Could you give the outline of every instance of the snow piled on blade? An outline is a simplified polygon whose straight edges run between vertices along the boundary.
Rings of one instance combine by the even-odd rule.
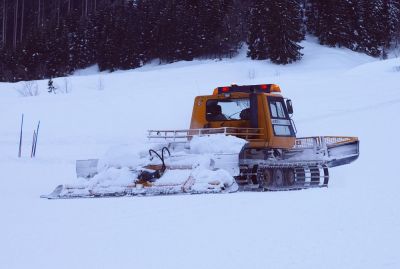
[[[99,160],[97,168],[98,172],[101,172],[111,167],[119,168],[124,167],[128,168],[133,169],[144,164],[145,159],[143,157],[146,151],[148,156],[148,149],[145,151],[146,145],[141,145],[138,149],[138,145],[119,145],[109,148],[107,151]]]
[[[105,169],[96,175],[88,181],[88,186],[91,187],[98,185],[102,187],[105,187],[119,185],[123,186],[129,184],[133,182],[135,178],[135,176],[128,167],[114,168],[116,167],[110,167],[106,169]]]
[[[200,192],[210,184],[221,187],[231,186],[234,182],[234,178],[225,170],[221,169],[214,170],[196,169],[192,172],[193,179],[194,178],[195,179],[195,183],[193,187],[191,188],[195,189]]]
[[[232,154],[237,160],[237,155],[246,143],[245,140],[232,136],[227,136],[223,134],[215,134],[204,136],[196,136],[192,138],[189,144],[189,149],[183,149],[179,148],[177,152],[171,149],[171,156],[165,156],[165,160],[167,167],[166,172],[153,184],[156,186],[184,184],[191,176],[194,180],[193,189],[199,192],[207,188],[209,184],[222,188],[234,184],[234,180],[231,171],[227,171],[217,165],[221,163],[221,160],[216,164],[216,155],[227,154]],[[146,165],[153,164],[161,164],[161,161],[157,157],[149,155],[149,150],[152,149],[158,150],[167,145],[160,142],[160,144],[146,144],[140,149],[127,145],[116,146],[109,149],[105,155],[99,160],[98,167],[98,172],[94,177],[89,179],[79,178],[79,184],[87,188],[125,186],[137,182],[140,171],[146,170]],[[237,167],[237,163],[231,163],[232,168]]]
[[[223,134],[214,134],[216,135],[204,136],[195,136],[190,142],[190,152],[196,154],[219,153],[239,153],[243,146],[247,143],[246,140],[233,136],[226,136]]]

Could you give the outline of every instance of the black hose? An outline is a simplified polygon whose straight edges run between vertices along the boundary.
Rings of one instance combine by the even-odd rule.
[[[164,161],[164,153],[165,149],[167,151],[169,156],[171,156],[169,149],[167,147],[163,147],[161,152],[162,154],[162,159],[163,163],[162,172],[164,172],[166,168]]]
[[[162,161],[163,165],[163,168],[165,166],[164,162],[163,157],[158,154],[155,150],[151,149],[149,150],[149,154],[152,158],[152,153],[156,154],[158,158]]]
[[[171,156],[171,154],[168,148],[167,147],[163,147],[162,150],[162,157],[164,160],[164,151],[166,150],[167,151],[169,156]]]
[[[168,155],[171,156],[171,154],[168,148],[167,147],[163,147],[161,151],[161,155],[154,150],[152,149],[149,150],[149,154],[152,158],[152,153],[156,154],[158,158],[162,161],[162,167],[161,172],[164,172],[166,169],[166,167],[164,159],[165,158],[164,155],[164,151],[168,152]]]

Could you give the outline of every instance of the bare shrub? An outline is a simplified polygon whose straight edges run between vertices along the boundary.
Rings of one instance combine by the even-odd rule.
[[[248,77],[251,81],[252,80],[256,77],[256,73],[254,68],[250,68],[248,71]]]
[[[60,87],[57,83],[56,86],[57,84],[56,90],[57,88],[57,93],[66,94],[70,93],[72,90],[72,85],[70,79],[66,78],[64,78],[63,82],[62,80],[62,84]]]
[[[101,76],[100,75],[97,83],[97,90],[102,91],[104,90],[104,84],[103,80]]]
[[[64,78],[64,80],[56,82],[57,81],[52,82],[52,90],[50,91],[49,92],[56,94],[67,94],[71,92],[72,90],[72,84],[70,79],[68,78]]]
[[[64,92],[66,93],[70,93],[72,90],[72,86],[70,80],[67,78],[65,78],[64,81]]]
[[[24,97],[35,96],[39,95],[38,85],[36,81],[26,81],[20,87],[16,89],[20,96]]]

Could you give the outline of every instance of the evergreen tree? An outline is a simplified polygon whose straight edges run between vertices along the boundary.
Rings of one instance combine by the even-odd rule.
[[[231,57],[234,56],[240,47],[243,41],[245,41],[247,36],[248,22],[248,1],[243,1],[234,0],[232,1],[227,1],[224,8],[224,18],[221,22],[222,26],[216,38],[218,40],[220,40],[219,45],[220,48],[219,53],[220,56],[227,56]]]
[[[267,24],[267,20],[266,16],[269,11],[267,4],[268,1],[264,0],[255,0],[254,5],[251,9],[250,16],[251,20],[249,29],[248,44],[248,56],[252,59],[260,60],[264,60],[268,58],[268,52],[267,29],[268,25]]]
[[[164,4],[164,0],[137,0],[135,2],[136,14],[135,19],[139,34],[138,39],[138,43],[140,58],[142,63],[145,63],[151,60],[159,57],[159,42],[158,35],[160,27],[160,23],[159,22],[162,15],[161,11]]]
[[[357,4],[358,0],[340,0],[336,1],[335,18],[333,26],[331,30],[336,38],[336,43],[339,47],[343,46],[353,50],[357,50],[357,45],[360,39],[360,35],[358,27],[357,10]]]
[[[19,75],[20,75],[17,71],[17,60],[15,56],[16,54],[15,52],[8,48],[4,47],[5,48],[0,49],[0,77],[1,81],[16,81],[20,79]]]
[[[388,2],[384,0],[375,0],[371,1],[365,0],[362,4],[362,12],[360,16],[361,18],[363,28],[362,37],[361,50],[372,56],[377,57],[379,56],[386,57],[385,49],[389,46],[391,37],[390,36],[390,18],[388,6]]]
[[[173,53],[174,55],[174,60],[182,60],[191,61],[195,57],[199,55],[196,51],[198,47],[197,41],[198,33],[198,20],[199,4],[195,1],[180,1],[180,4],[177,5],[175,16],[175,22],[176,28]]]
[[[24,12],[21,4],[18,10],[9,7],[3,10],[0,15],[7,19],[0,29],[0,37],[5,37],[1,44],[0,53],[0,81],[13,81],[54,77],[71,74],[75,70],[98,63],[100,70],[130,69],[140,66],[154,59],[158,59],[162,62],[172,62],[204,57],[209,58],[217,58],[235,55],[242,42],[246,40],[249,46],[248,56],[254,59],[270,59],[274,62],[285,64],[301,58],[299,42],[304,38],[304,24],[308,32],[318,37],[320,43],[329,46],[340,46],[363,52],[373,56],[385,58],[390,47],[399,45],[400,39],[400,0],[241,0],[90,0],[86,1],[76,0],[41,1],[40,9],[35,1],[24,1]],[[305,18],[302,14],[305,7]]]
[[[336,0],[319,0],[316,6],[318,9],[319,18],[318,31],[315,32],[321,44],[331,46],[336,46],[340,37],[340,33],[339,31],[340,27],[337,27],[343,22],[337,17],[338,13],[338,9],[337,5]]]
[[[299,1],[295,0],[289,0],[281,1],[277,0],[265,1],[257,0],[253,11],[254,17],[250,30],[249,41],[249,56],[253,59],[271,59],[272,63],[285,64],[301,59],[302,54],[299,52],[302,48],[298,43],[305,38],[302,29],[302,19]]]
[[[141,65],[140,61],[139,50],[137,43],[140,36],[138,32],[138,28],[135,22],[135,10],[133,4],[129,2],[127,3],[122,3],[116,7],[114,16],[115,18],[114,30],[117,36],[115,37],[116,45],[115,47],[120,47],[115,50],[119,53],[114,64],[115,68],[122,69],[128,69],[135,68]]]
[[[177,45],[179,42],[179,35],[178,35],[181,25],[178,24],[177,20],[177,16],[176,9],[180,7],[172,1],[167,1],[163,4],[159,4],[156,8],[156,10],[160,9],[159,19],[157,22],[155,37],[156,43],[154,44],[156,47],[155,56],[163,62],[168,62],[168,63],[176,61]]]
[[[239,10],[234,8],[234,1],[230,0],[222,0],[220,1],[211,1],[212,5],[211,8],[214,12],[209,14],[210,17],[203,23],[209,26],[208,27],[209,33],[212,33],[209,38],[210,42],[209,51],[205,56],[214,57],[219,57],[228,55],[232,55],[239,47],[239,43],[243,40],[239,40],[239,33],[240,29],[238,25],[239,22],[238,17],[241,13],[235,14],[233,13]]]
[[[395,47],[398,47],[400,42],[400,0],[388,0],[387,2],[389,13],[389,24],[391,41],[393,42]]]
[[[47,67],[46,55],[48,55],[45,32],[44,28],[39,28],[35,31],[34,31],[28,35],[27,40],[22,50],[22,52],[19,63],[24,66],[24,79],[29,80],[37,79],[41,79],[45,78],[48,70]]]
[[[359,20],[360,0],[309,0],[306,7],[307,28],[309,32],[317,36],[321,44],[331,46],[343,46],[355,50],[359,50],[363,35],[362,36],[363,27]]]
[[[46,75],[51,77],[55,77],[62,76],[71,72],[67,68],[67,64],[69,57],[69,51],[67,39],[68,35],[68,31],[64,28],[64,24],[60,23],[54,30],[52,29],[47,30],[46,36],[47,38],[46,43],[48,48],[47,61],[47,68],[48,70]]]
[[[320,26],[321,22],[320,17],[321,8],[320,1],[318,0],[309,0],[305,1],[305,22],[307,30],[307,32],[316,36],[319,36],[320,30]]]
[[[118,37],[118,33],[115,33],[114,22],[113,10],[103,7],[99,12],[96,23],[99,29],[96,38],[97,41],[96,58],[100,71],[107,70],[116,70],[115,62],[118,57],[116,39]]]

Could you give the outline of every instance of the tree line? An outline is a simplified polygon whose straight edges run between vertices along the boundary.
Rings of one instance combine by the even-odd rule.
[[[268,59],[275,63],[284,64],[299,60],[302,56],[300,43],[308,33],[316,36],[322,45],[344,47],[376,57],[386,57],[387,50],[400,40],[400,0],[144,0],[0,0],[0,20],[2,24],[0,35],[0,81],[13,81],[39,79],[68,75],[77,70],[97,63],[101,70],[120,70],[136,68],[156,59],[163,63],[200,58],[214,58],[231,57],[236,54],[244,42],[248,44],[248,57],[261,60]]]

